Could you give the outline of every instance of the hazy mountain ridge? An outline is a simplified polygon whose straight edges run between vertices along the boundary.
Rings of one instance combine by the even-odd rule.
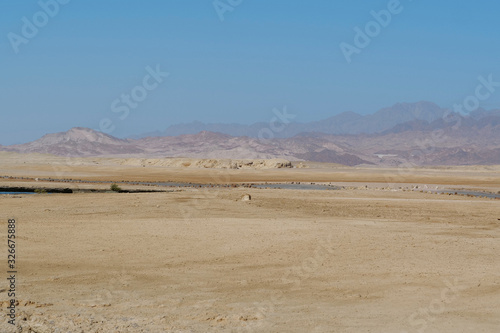
[[[441,108],[434,103],[422,101],[415,103],[399,103],[390,107],[384,108],[370,115],[361,115],[351,111],[341,113],[323,120],[305,123],[292,122],[286,125],[283,131],[273,133],[275,137],[284,138],[292,137],[303,132],[317,132],[342,135],[347,134],[360,134],[364,133],[369,134],[376,133],[391,129],[395,125],[415,120],[423,120],[429,122],[442,118],[446,114],[451,111]],[[196,122],[173,125],[169,127],[164,131],[159,131],[148,133],[134,137],[135,139],[151,136],[175,136],[183,134],[195,134],[201,131],[206,131],[217,132],[227,134],[234,136],[246,136],[258,138],[261,129],[269,127],[269,123],[260,122],[249,125],[233,124],[225,124],[217,123],[207,124],[197,121]],[[290,111],[287,113],[294,113]]]
[[[500,164],[500,110],[488,111],[478,110],[465,117],[439,108],[432,103],[422,102],[413,105],[405,104],[398,104],[394,107],[383,109],[371,116],[360,116],[353,113],[345,113],[330,118],[318,124],[309,125],[301,128],[314,129],[341,127],[345,129],[365,121],[372,121],[374,128],[383,129],[390,123],[397,123],[390,128],[377,133],[363,133],[338,135],[317,131],[303,131],[292,137],[267,140],[246,136],[203,131],[193,134],[185,134],[174,136],[149,137],[138,139],[121,139],[86,128],[73,128],[66,132],[48,134],[37,140],[26,144],[7,146],[0,146],[0,150],[27,153],[46,153],[64,156],[190,157],[195,158],[250,159],[264,159],[281,158],[291,160],[307,160],[338,163],[350,166],[364,164],[403,165],[431,165]],[[342,119],[344,123],[335,125],[334,119]],[[382,115],[390,120],[376,122]],[[295,126],[295,131],[300,124],[289,124]],[[262,123],[263,128],[269,126]]]

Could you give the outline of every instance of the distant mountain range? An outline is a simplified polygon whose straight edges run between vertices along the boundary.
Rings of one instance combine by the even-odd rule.
[[[290,123],[272,139],[258,139],[259,132],[264,128],[273,128],[267,122],[248,126],[242,125],[209,124],[195,123],[168,127],[166,134],[132,139],[121,139],[86,128],[73,128],[66,132],[45,135],[38,140],[20,145],[0,146],[0,150],[24,153],[46,153],[65,156],[175,157],[246,159],[244,158],[284,158],[290,160],[305,160],[337,163],[352,166],[366,164],[404,166],[427,165],[445,165],[500,164],[500,110],[488,111],[481,109],[466,115],[457,114],[429,102],[421,102],[412,104],[398,104],[381,110],[372,115],[363,116],[353,113],[344,113],[319,122],[303,123]]]
[[[316,132],[328,134],[369,134],[378,133],[390,129],[396,125],[415,120],[420,120],[428,122],[432,122],[441,118],[450,111],[430,102],[420,102],[416,103],[400,103],[390,107],[382,109],[371,115],[362,115],[352,112],[345,112],[320,121],[304,123],[291,122],[281,131],[274,131],[273,136],[279,138],[288,138],[304,132]],[[203,131],[207,131],[227,134],[233,136],[240,136],[259,137],[259,132],[264,128],[270,127],[269,123],[261,122],[250,125],[232,124],[219,124],[221,123],[207,124],[197,121],[192,123],[172,125],[162,132],[160,131],[147,133],[133,137],[134,139],[151,136],[175,136],[185,134],[195,134]],[[278,120],[278,125],[281,125]]]

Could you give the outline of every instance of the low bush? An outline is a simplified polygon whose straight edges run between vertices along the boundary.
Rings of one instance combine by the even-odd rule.
[[[110,187],[111,190],[116,192],[120,192],[122,189],[116,184],[112,184]]]

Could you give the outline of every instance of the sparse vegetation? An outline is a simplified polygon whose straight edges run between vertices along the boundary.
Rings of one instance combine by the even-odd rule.
[[[120,192],[122,189],[115,183],[113,183],[110,187],[111,190],[115,192]]]
[[[44,189],[35,189],[34,192],[38,194],[44,194],[48,192]]]

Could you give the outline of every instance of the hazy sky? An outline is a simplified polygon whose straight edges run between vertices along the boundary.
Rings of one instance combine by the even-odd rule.
[[[480,75],[486,77],[491,74],[500,82],[499,3],[494,1],[420,0],[383,1],[289,0],[225,0],[215,1],[159,0],[150,1],[102,0],[40,0],[2,0],[0,4],[0,104],[1,111],[0,144],[20,143],[36,139],[46,133],[64,131],[76,126],[98,129],[103,126],[119,137],[164,129],[172,124],[192,121],[249,123],[273,118],[272,109],[286,106],[300,122],[322,119],[348,110],[367,114],[398,102],[432,101],[447,108],[474,93]],[[500,87],[498,92],[480,103],[485,108],[500,108]],[[357,48],[348,62],[340,46],[342,42]],[[368,31],[371,36],[356,36],[355,27]],[[378,13],[380,23],[376,23],[372,11]]]

